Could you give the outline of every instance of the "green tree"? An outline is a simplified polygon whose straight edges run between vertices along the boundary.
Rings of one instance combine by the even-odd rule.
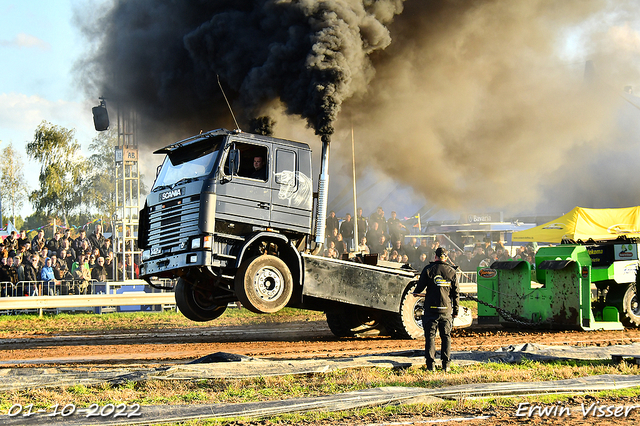
[[[24,176],[24,167],[21,156],[14,148],[11,142],[2,151],[2,160],[0,163],[0,178],[2,182],[2,187],[0,190],[0,195],[2,202],[2,210],[3,216],[10,216],[12,222],[16,227],[16,210],[20,210],[28,196],[28,189],[26,180]],[[6,214],[10,212],[10,215]]]
[[[22,229],[29,230],[28,236],[30,240],[34,237],[37,232],[33,231],[41,227],[47,227],[50,222],[50,219],[44,212],[36,211],[24,219]],[[45,232],[45,237],[50,238],[46,231]]]
[[[43,212],[48,216],[61,216],[66,227],[68,223],[68,218],[71,213],[82,206],[82,183],[88,168],[80,150],[80,144],[74,139],[75,131],[43,121],[36,129],[33,141],[27,144],[27,154],[33,159],[41,164],[39,179],[40,188],[32,192],[29,198],[35,210]]]

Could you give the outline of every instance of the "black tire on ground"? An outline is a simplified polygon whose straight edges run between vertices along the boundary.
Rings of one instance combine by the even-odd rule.
[[[403,295],[399,313],[386,313],[383,320],[387,329],[394,338],[405,339],[419,339],[424,338],[424,332],[422,324],[422,318],[424,311],[424,298],[414,296],[413,292],[417,284],[416,282],[407,287]]]
[[[636,288],[637,284],[632,284],[627,287],[622,299],[622,311],[620,317],[621,321],[625,327],[633,328],[634,327],[640,327],[640,306]]]
[[[176,304],[180,312],[186,317],[194,321],[201,322],[209,321],[218,318],[225,312],[227,305],[225,304],[221,306],[216,304],[213,300],[213,293],[208,294],[198,289],[183,279],[179,278],[175,288],[175,294]]]
[[[235,279],[235,290],[236,296],[245,308],[256,313],[272,313],[278,311],[287,305],[293,293],[293,279],[290,270],[282,260],[274,256],[268,255],[261,255],[247,260],[240,267]]]
[[[325,312],[328,325],[333,334],[337,337],[351,337],[362,336],[383,335],[387,333],[385,328],[374,312],[354,306],[346,305]]]

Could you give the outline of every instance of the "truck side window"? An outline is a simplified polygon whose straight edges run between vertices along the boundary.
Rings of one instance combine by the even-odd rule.
[[[297,187],[297,177],[295,172],[297,171],[296,164],[296,153],[293,151],[282,149],[276,149],[275,178],[277,184],[291,186],[291,189],[295,191]]]
[[[267,147],[263,146],[236,142],[235,145],[240,153],[240,160],[238,176],[247,178],[256,179],[264,181],[268,179],[269,172],[268,155],[268,151]],[[229,168],[229,157],[228,155],[225,164],[225,173],[228,174]]]

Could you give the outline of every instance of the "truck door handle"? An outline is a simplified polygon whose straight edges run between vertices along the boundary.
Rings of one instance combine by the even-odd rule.
[[[263,202],[259,202],[258,205],[258,207],[262,209],[267,209],[267,211],[270,207],[270,203]]]

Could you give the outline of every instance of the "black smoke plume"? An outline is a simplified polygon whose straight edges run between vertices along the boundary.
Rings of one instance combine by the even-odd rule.
[[[276,123],[274,119],[268,116],[261,116],[250,120],[249,125],[249,132],[256,134],[268,136],[274,136],[274,128]]]
[[[135,109],[141,117],[143,125],[151,122],[192,132],[205,126],[228,122],[229,115],[216,80],[218,74],[244,123],[262,113],[265,108],[277,101],[282,102],[288,114],[302,116],[317,135],[327,137],[334,133],[334,124],[344,100],[365,89],[374,74],[369,55],[388,46],[392,39],[385,25],[402,9],[403,0],[363,0],[288,1],[274,0],[231,1],[117,0],[90,26],[84,25],[84,31],[93,43],[93,53],[79,64],[89,90],[115,102]]]
[[[248,130],[251,118],[269,115],[278,120],[278,135],[318,144],[299,124],[304,122],[326,140],[349,141],[354,127],[359,172],[374,171],[412,189],[431,203],[455,211],[544,209],[544,213],[565,212],[576,205],[599,208],[637,205],[640,182],[631,174],[640,160],[637,125],[639,110],[618,95],[623,87],[640,82],[640,27],[637,0],[200,0],[113,0],[103,11],[81,10],[75,16],[89,38],[89,54],[77,65],[89,97],[106,96],[108,104],[134,108],[141,119],[140,143],[158,146],[207,129],[236,126],[218,85],[218,75],[243,130]],[[351,157],[350,143],[334,143],[332,154],[332,184],[349,185],[351,173],[337,173]],[[599,87],[584,83],[584,63],[592,59]],[[369,207],[374,209],[385,196],[377,193]]]

